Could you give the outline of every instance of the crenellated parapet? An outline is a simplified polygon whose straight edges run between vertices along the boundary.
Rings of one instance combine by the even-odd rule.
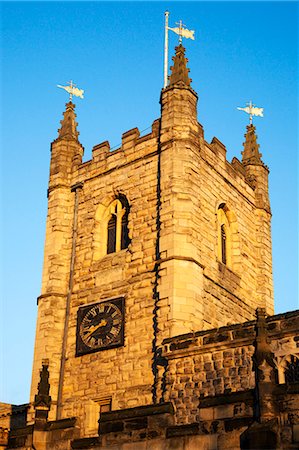
[[[153,146],[157,146],[157,139],[159,134],[160,120],[158,119],[153,122],[151,132],[145,135],[140,136],[140,132],[138,128],[134,128],[127,131],[122,134],[120,147],[115,149],[111,149],[109,141],[105,141],[93,147],[92,152],[92,160],[85,162],[82,167],[87,165],[98,164],[100,169],[104,169],[105,170],[113,164],[111,162],[115,160],[119,165],[119,159],[121,159],[123,163],[131,162],[141,157],[145,157],[153,150]]]

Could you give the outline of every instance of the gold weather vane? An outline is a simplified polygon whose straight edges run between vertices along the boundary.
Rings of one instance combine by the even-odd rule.
[[[181,44],[183,36],[185,38],[194,40],[195,39],[194,34],[194,30],[188,30],[183,24],[181,19],[179,23],[175,23],[180,26],[178,27],[172,28],[168,26],[168,21],[169,13],[167,10],[165,13],[165,35],[164,56],[164,89],[167,85],[168,79],[168,30],[170,30],[179,35],[179,44]]]
[[[252,123],[252,116],[257,116],[264,117],[263,114],[263,112],[264,108],[259,108],[254,105],[251,100],[250,101],[245,108],[237,107],[237,109],[246,112],[248,115],[249,113],[249,121],[251,125]]]
[[[68,81],[69,86],[67,86],[57,85],[57,87],[61,88],[68,92],[70,97],[69,100],[72,101],[72,99],[73,95],[82,99],[84,98],[83,93],[84,95],[84,90],[76,87],[76,84],[73,84],[73,83],[72,79],[69,83]]]
[[[179,20],[181,21],[175,23],[180,26],[174,28],[168,27],[168,29],[174,32],[179,35],[179,42],[181,45],[182,41],[182,38],[189,38],[193,40],[195,39],[194,35],[195,31],[193,30],[188,30],[187,28],[183,28],[186,26],[182,23],[182,20]]]

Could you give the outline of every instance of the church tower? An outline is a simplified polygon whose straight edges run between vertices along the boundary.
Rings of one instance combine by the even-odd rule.
[[[185,333],[192,333],[255,319],[256,308],[264,308],[267,314],[273,314],[273,300],[270,223],[271,217],[268,193],[268,170],[261,160],[254,126],[247,127],[242,162],[235,157],[231,163],[226,160],[226,148],[216,137],[209,143],[205,141],[203,128],[197,119],[197,93],[192,89],[184,46],[180,44],[176,48],[168,86],[161,91],[161,117],[153,122],[151,132],[143,137],[136,128],[123,133],[121,148],[111,151],[107,141],[94,146],[91,160],[82,163],[83,146],[79,143],[74,103],[67,103],[58,138],[52,143],[42,292],[38,300],[38,316],[31,393],[32,404],[37,392],[40,368],[48,367],[51,403],[49,421],[76,417],[81,437],[95,436],[99,413],[159,403],[162,399],[161,391],[163,359],[161,355],[163,340]]]

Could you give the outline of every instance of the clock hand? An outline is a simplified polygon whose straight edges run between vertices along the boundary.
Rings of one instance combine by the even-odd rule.
[[[91,326],[91,327],[88,332],[87,334],[86,332],[85,338],[87,338],[92,335],[95,331],[101,327],[103,327],[107,325],[107,321],[104,319],[103,319],[96,325]]]

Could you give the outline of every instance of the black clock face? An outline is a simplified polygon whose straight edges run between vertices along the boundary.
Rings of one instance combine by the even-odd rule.
[[[119,298],[79,308],[77,320],[77,336],[76,355],[80,355],[122,345],[124,340],[124,298]]]

